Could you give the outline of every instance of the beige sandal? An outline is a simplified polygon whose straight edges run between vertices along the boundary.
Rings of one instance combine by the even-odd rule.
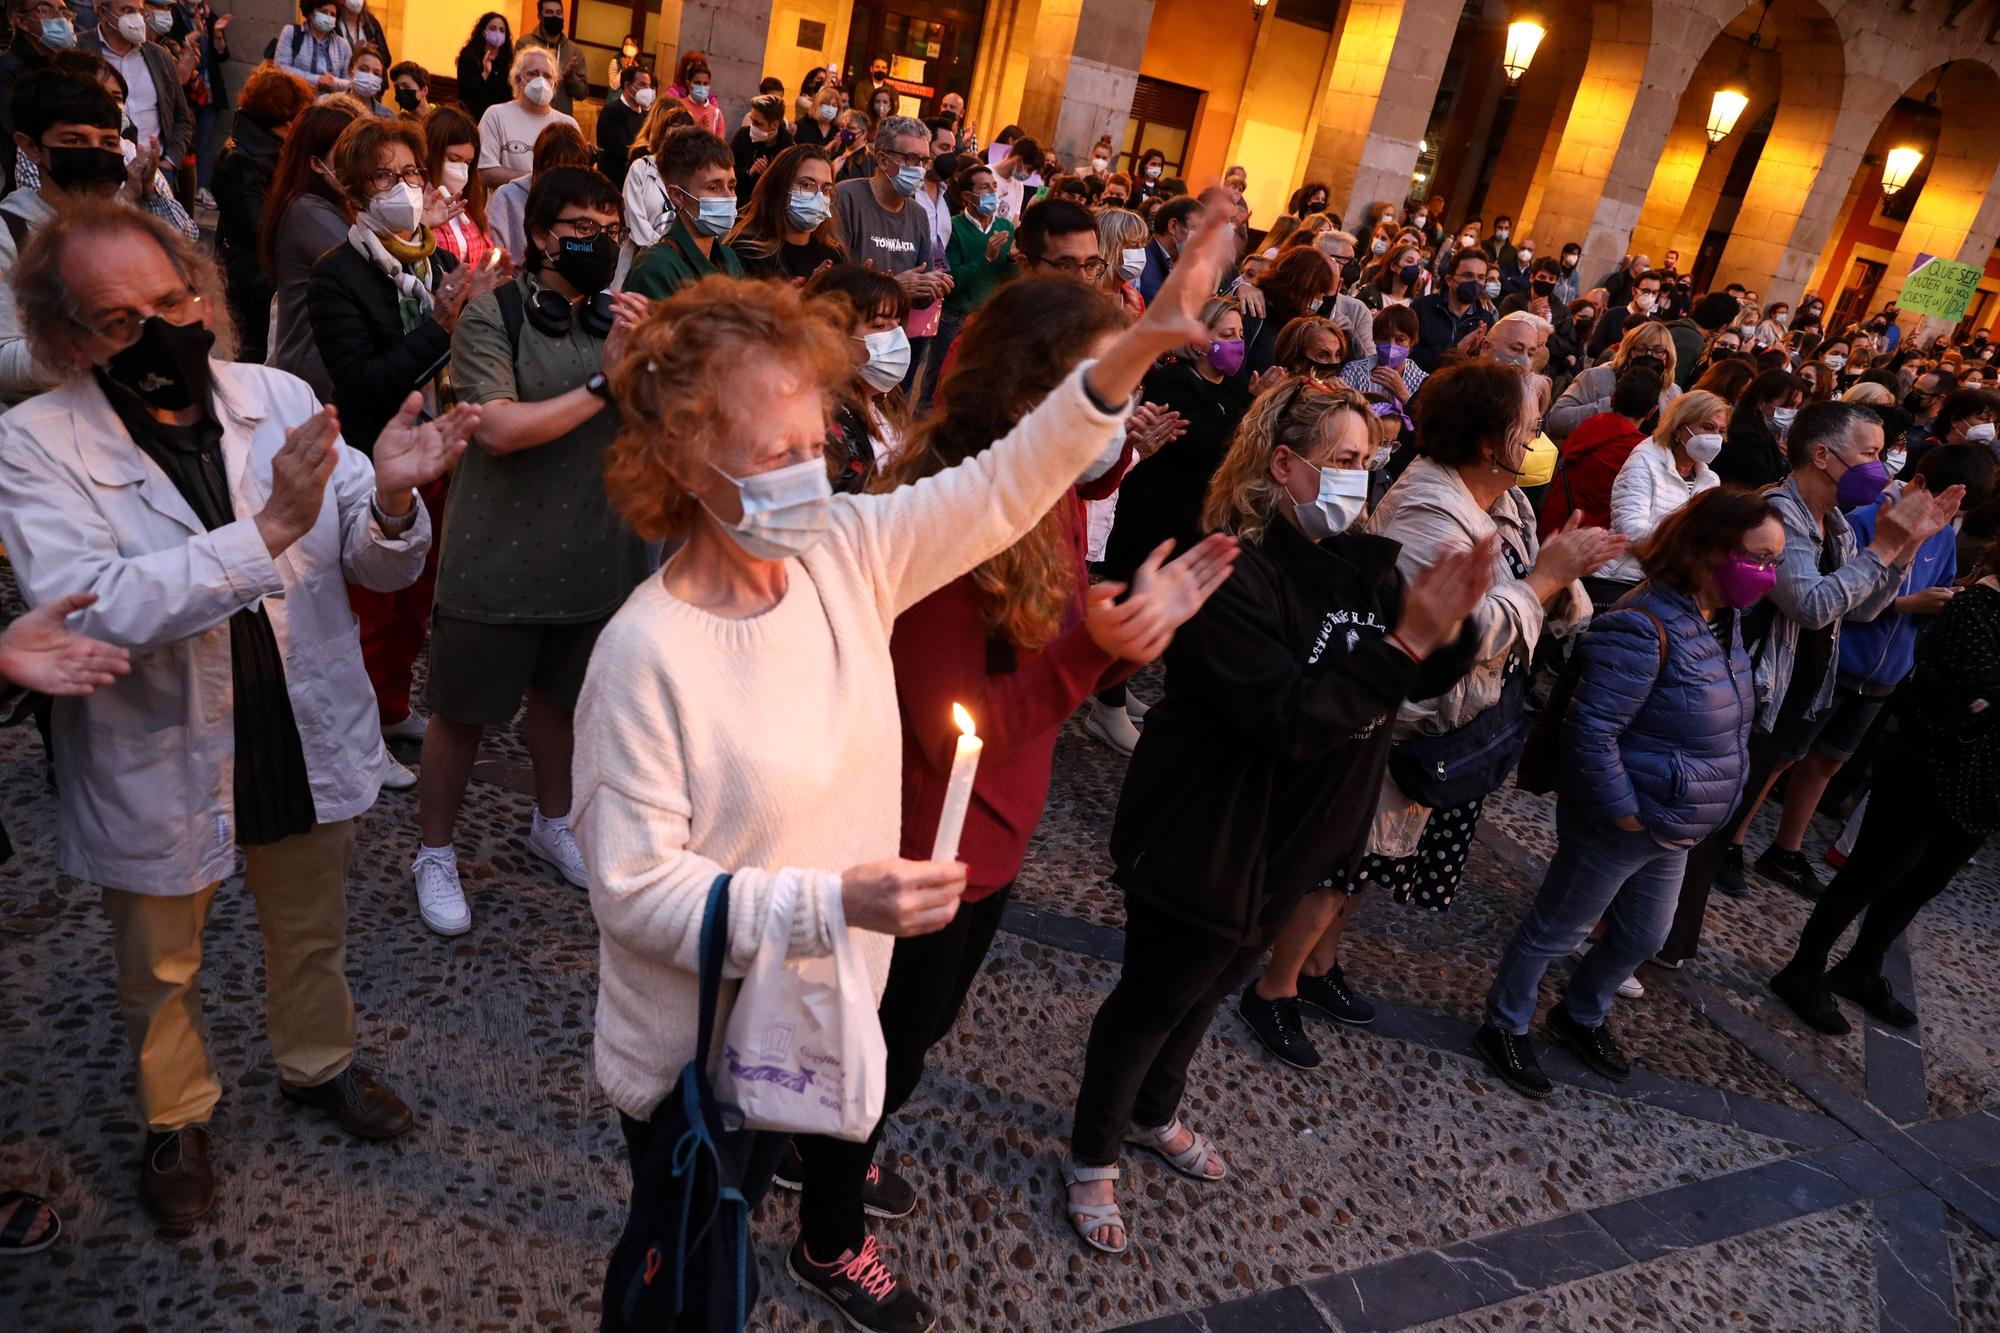
[[[1117,1203],[1095,1204],[1079,1203],[1066,1197],[1065,1210],[1071,1226],[1085,1243],[1099,1252],[1115,1255],[1124,1253],[1129,1245],[1129,1233]],[[1103,1180],[1116,1181],[1121,1171],[1117,1166],[1103,1167],[1084,1166],[1066,1158],[1064,1168],[1066,1186]],[[1108,1226],[1115,1226],[1125,1235],[1115,1247],[1096,1240],[1093,1233]]]
[[[1125,1142],[1155,1153],[1171,1168],[1185,1177],[1203,1183],[1217,1183],[1228,1176],[1227,1166],[1212,1142],[1199,1132],[1189,1130],[1190,1142],[1186,1148],[1178,1152],[1169,1152],[1166,1146],[1184,1127],[1177,1117],[1165,1126],[1154,1129],[1133,1126],[1128,1129]],[[1211,1160],[1221,1169],[1215,1174],[1208,1174],[1205,1168]]]

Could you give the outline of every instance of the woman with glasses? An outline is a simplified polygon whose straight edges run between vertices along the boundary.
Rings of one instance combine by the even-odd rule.
[[[833,170],[825,150],[813,145],[794,145],[785,149],[761,174],[733,230],[723,240],[736,253],[747,276],[801,282],[846,258],[845,248],[833,218]]]
[[[349,223],[345,239],[314,263],[305,295],[312,334],[331,387],[344,441],[364,454],[372,454],[377,436],[412,391],[421,391],[435,412],[434,381],[449,355],[451,332],[467,302],[511,276],[505,265],[461,269],[421,221],[432,179],[421,164],[428,151],[421,131],[410,121],[362,117],[343,128],[331,149],[329,171],[344,194]],[[423,642],[436,569],[433,553],[422,577],[405,589],[388,592],[354,590],[363,654],[384,727],[420,735],[410,704],[412,669]],[[388,784],[401,789],[414,785],[414,774],[387,758]],[[443,500],[442,480],[426,488],[425,503],[434,510]]]
[[[1668,939],[1689,849],[1728,820],[1748,772],[1754,691],[1738,619],[1773,587],[1785,542],[1781,519],[1764,496],[1726,487],[1706,491],[1666,518],[1634,552],[1647,581],[1615,609],[1598,616],[1580,642],[1578,675],[1562,721],[1557,777],[1558,845],[1536,901],[1503,951],[1475,1046],[1504,1083],[1533,1098],[1547,1097],[1552,1089],[1527,1035],[1548,965],[1583,945],[1600,918],[1607,928],[1575,969],[1547,1019],[1547,1031],[1599,1075],[1622,1083],[1632,1072],[1605,1021],[1618,989]]]
[[[1649,321],[1625,330],[1610,361],[1583,370],[1548,409],[1544,423],[1545,432],[1558,444],[1581,422],[1610,409],[1612,390],[1619,376],[1634,362],[1650,361],[1661,375],[1663,383],[1658,405],[1663,411],[1681,392],[1675,381],[1677,360],[1672,336],[1664,324]]]

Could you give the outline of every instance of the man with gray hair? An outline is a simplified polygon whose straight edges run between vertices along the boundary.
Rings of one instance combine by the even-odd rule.
[[[75,611],[77,631],[131,651],[131,675],[54,709],[58,868],[100,892],[145,1130],[139,1195],[158,1220],[184,1226],[207,1214],[215,1193],[205,1128],[223,1091],[205,1047],[199,977],[204,926],[218,888],[242,863],[264,943],[267,1032],[282,1093],[363,1138],[390,1139],[411,1127],[411,1108],[356,1062],[356,1016],[344,971],[347,876],[358,816],[376,801],[386,761],[346,584],[392,591],[420,574],[432,534],[414,490],[440,477],[463,449],[480,411],[465,407],[420,424],[422,397],[412,392],[366,456],[340,442],[337,420],[304,383],[281,371],[228,361],[234,342],[216,266],[160,219],[112,200],[78,196],[36,231],[24,249],[13,283],[34,358],[61,381],[0,419],[0,533],[26,602],[36,607],[81,591],[95,599]]]
[[[850,262],[870,265],[875,271],[894,278],[909,296],[912,307],[911,325],[935,332],[939,302],[953,289],[943,256],[934,252],[929,217],[915,199],[933,162],[931,133],[923,122],[910,117],[893,115],[882,119],[875,136],[875,172],[867,178],[843,181],[835,187],[834,216]],[[929,336],[912,337],[906,386],[917,382],[933,339]]]

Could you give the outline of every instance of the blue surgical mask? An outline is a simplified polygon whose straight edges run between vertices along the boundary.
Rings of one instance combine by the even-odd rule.
[[[792,191],[787,211],[788,220],[794,227],[809,231],[815,229],[827,220],[831,212],[831,204],[825,195],[818,191]]]
[[[925,173],[923,168],[914,164],[907,164],[898,168],[892,180],[893,189],[904,197],[913,197],[922,186]]]
[[[72,21],[67,17],[41,20],[40,34],[43,44],[55,50],[71,49],[77,41]]]
[[[710,91],[707,85],[697,85],[689,88],[689,94],[692,100],[698,104],[705,104],[709,101]]]
[[[692,231],[711,237],[719,237],[727,233],[736,222],[737,203],[733,196],[695,198],[683,190],[675,190],[695,205],[692,209],[683,204],[678,211]]]
[[[983,215],[991,216],[997,212],[999,201],[998,193],[974,195],[974,204],[977,211]]]

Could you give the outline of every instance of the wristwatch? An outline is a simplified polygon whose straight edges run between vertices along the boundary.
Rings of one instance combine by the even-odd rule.
[[[586,391],[604,401],[609,402],[613,398],[608,378],[601,370],[589,376],[584,385]]]

